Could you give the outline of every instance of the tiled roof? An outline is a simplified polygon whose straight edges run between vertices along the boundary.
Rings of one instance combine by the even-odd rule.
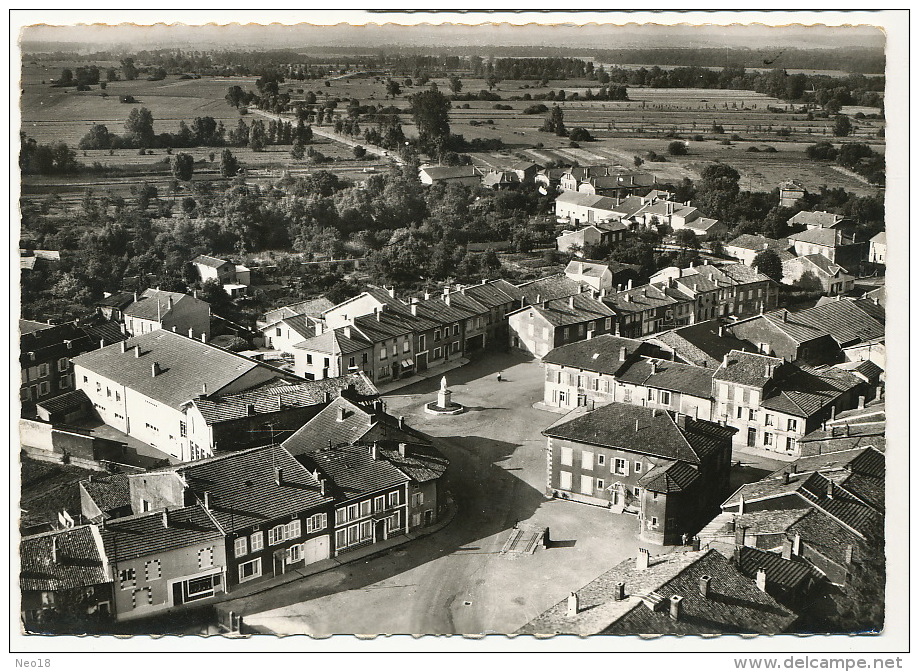
[[[471,296],[488,308],[493,308],[508,304],[512,304],[515,300],[515,296],[508,293],[500,286],[493,282],[487,282],[466,287],[461,291]]]
[[[610,269],[604,264],[582,261],[570,261],[565,270],[566,274],[582,275],[592,277],[600,277]]]
[[[588,340],[581,341],[558,347],[552,350],[543,357],[543,362],[589,371],[610,374],[616,373],[633,354],[645,352],[650,353],[653,349],[650,345],[638,340],[620,337],[609,334],[604,334]],[[626,361],[620,360],[620,352],[622,347],[626,348]]]
[[[200,255],[194,259],[192,263],[214,268],[218,268],[226,264],[231,263],[226,260],[206,255]]]
[[[319,318],[323,312],[327,311],[335,306],[331,301],[324,297],[318,297],[274,309],[265,313],[260,322],[266,325],[273,324],[282,319],[297,315],[307,315],[315,318]]]
[[[593,298],[590,292],[583,292],[567,297],[532,305],[517,311],[533,311],[538,313],[551,324],[556,327],[573,325],[614,316],[616,313],[600,300]]]
[[[405,483],[409,480],[408,476],[398,469],[381,454],[375,460],[371,454],[371,446],[358,444],[358,445],[340,446],[303,455],[301,459],[308,468],[318,468],[321,474],[329,479],[341,498],[348,499]]]
[[[783,363],[783,359],[752,353],[732,350],[726,356],[726,362],[723,362],[714,375],[715,380],[757,387],[762,387],[773,378],[768,374],[767,366],[775,366],[773,375]]]
[[[457,305],[447,305],[441,296],[431,296],[430,298],[419,300],[416,310],[419,317],[424,318],[432,322],[439,324],[446,324],[460,322],[478,313],[476,313],[465,309]]]
[[[284,324],[296,333],[302,339],[309,339],[315,335],[315,321],[305,315],[297,315],[284,318],[268,326],[273,328],[278,324]]]
[[[617,374],[617,380],[627,383],[677,392],[703,398],[712,398],[712,379],[714,374],[714,370],[666,360],[645,358],[634,361]]]
[[[472,165],[464,166],[431,166],[420,169],[434,180],[452,179],[466,177],[477,176],[481,175],[480,171]]]
[[[761,407],[801,417],[809,417],[832,403],[844,393],[863,383],[861,379],[851,373],[832,367],[813,368],[807,367],[792,368],[785,366],[790,372],[782,377],[777,383],[773,392],[761,401]]]
[[[565,297],[580,293],[582,289],[581,283],[562,274],[558,274],[520,284],[517,288],[524,294],[527,304],[533,304]]]
[[[663,493],[681,492],[687,490],[700,476],[698,468],[685,462],[679,461],[668,461],[655,466],[638,480],[638,485],[649,491]]]
[[[299,349],[333,355],[348,354],[371,348],[372,342],[364,337],[358,329],[354,328],[341,327],[333,330],[327,330],[320,334],[307,339],[292,346]],[[351,337],[346,336],[350,331]]]
[[[802,262],[808,264],[820,274],[827,276],[834,277],[840,272],[845,273],[845,269],[841,266],[832,262],[828,258],[821,254],[812,254],[795,258]]]
[[[752,536],[775,535],[784,533],[788,528],[811,510],[802,503],[801,508],[768,510],[761,510],[745,513],[741,515],[733,512],[722,512],[706,525],[698,534],[703,543],[710,541],[719,541],[733,545],[735,540],[735,531],[745,527],[746,534]]]
[[[870,242],[886,245],[887,241],[886,240],[886,231],[881,231],[870,239]]]
[[[89,404],[89,399],[83,390],[76,390],[36,403],[37,407],[41,408],[51,413],[59,413],[78,409]]]
[[[815,551],[824,557],[840,565],[844,565],[848,546],[859,548],[866,541],[830,516],[817,509],[812,509],[794,524],[790,526],[786,532],[787,538],[793,538],[797,533],[804,545]],[[883,531],[882,524],[876,531],[878,538]]]
[[[117,292],[94,303],[95,306],[106,307],[110,307],[122,309],[134,302],[134,293],[130,292]]]
[[[797,589],[811,579],[817,579],[819,575],[812,567],[801,560],[785,559],[779,554],[750,547],[744,546],[737,549],[737,566],[742,573],[751,579],[755,579],[760,569],[765,569],[767,585],[773,584],[785,589]]]
[[[205,384],[209,394],[215,394],[249,372],[258,368],[273,369],[259,362],[169,331],[158,330],[133,337],[126,342],[127,352],[121,353],[121,345],[111,345],[73,358],[74,364],[82,366],[95,373],[173,408],[177,408],[201,394]],[[153,377],[152,366],[156,362],[162,371]],[[136,358],[133,347],[140,346],[141,356]],[[278,370],[278,376],[286,377]]]
[[[354,393],[360,397],[366,398],[378,396],[378,391],[365,374],[359,372],[336,377],[290,384],[262,386],[255,389],[232,394],[196,399],[193,402],[209,425],[248,416],[250,405],[256,414],[274,413],[284,409],[319,405],[326,403],[326,395],[336,397],[341,392],[354,385]]]
[[[776,252],[787,250],[790,246],[788,239],[773,239],[760,235],[742,234],[729,242],[725,243],[725,247],[734,247],[758,252],[767,249],[771,249]]]
[[[512,171],[491,171],[484,176],[483,181],[483,185],[488,186],[503,184],[515,184],[520,182],[518,175]]]
[[[822,228],[832,227],[845,218],[841,215],[820,211],[800,211],[788,220],[788,224],[793,225],[805,225],[814,226]]]
[[[148,513],[107,521],[101,532],[106,554],[111,562],[119,562],[159,554],[168,551],[205,543],[210,541],[221,542],[224,534],[205,509],[199,503],[191,506]],[[164,514],[169,522],[164,526]]]
[[[71,322],[58,325],[44,325],[40,328],[32,328],[39,323],[25,321],[20,321],[20,336],[19,340],[20,352],[19,360],[22,367],[35,366],[34,362],[46,362],[86,351],[99,346],[98,342],[93,340],[81,329]],[[71,342],[71,349],[66,346],[67,340]],[[34,361],[29,353],[35,353]]]
[[[882,323],[886,322],[886,311],[883,302],[876,302],[869,298],[862,297],[862,298],[852,300],[852,304],[876,320]],[[883,291],[883,286],[880,291]]]
[[[58,591],[93,586],[110,582],[111,578],[99,533],[94,526],[86,525],[22,538],[19,545],[20,571],[20,587],[22,591]],[[56,562],[52,556],[52,545],[56,546],[57,557]]]
[[[49,324],[35,321],[20,319],[19,322],[19,330],[21,335],[32,333],[36,331],[52,328],[56,325]]]
[[[617,311],[639,312],[655,308],[674,305],[683,301],[691,301],[690,297],[675,290],[667,290],[665,285],[650,284],[645,285],[606,296],[603,301]]]
[[[708,231],[717,225],[721,223],[720,220],[706,217],[699,217],[687,223],[685,228]]]
[[[683,416],[685,427],[681,427],[670,412],[614,402],[587,412],[579,411],[570,413],[544,431],[544,435],[555,438],[608,447],[696,464],[724,445],[737,430],[704,420],[697,420]]]
[[[717,319],[698,323],[654,335],[652,338],[663,343],[674,351],[681,358],[697,366],[703,366],[714,369],[720,366],[725,355],[732,350],[744,348],[745,343],[731,335],[726,329],[722,329],[722,323]]]
[[[799,344],[825,337],[827,333],[826,331],[815,327],[808,323],[803,323],[796,318],[796,314],[786,310],[782,309],[753,317],[743,321],[745,323],[759,321],[771,329],[779,330],[792,340]]]
[[[80,327],[92,341],[95,345],[103,341],[107,345],[119,342],[123,340],[127,340],[128,336],[122,330],[122,325],[114,321],[101,321],[97,323],[84,325]]]
[[[845,238],[839,230],[831,228],[814,228],[798,233],[790,234],[788,237],[790,241],[797,241],[829,247],[831,248],[851,243],[850,239]]]
[[[148,320],[159,320],[171,311],[168,305],[170,297],[175,307],[180,301],[189,303],[197,302],[208,306],[205,302],[182,293],[164,291],[155,289],[147,289],[137,300],[125,308],[123,312],[127,316]]]
[[[392,338],[412,333],[412,328],[408,325],[404,314],[384,311],[373,315],[367,315],[354,318],[353,323],[354,329],[371,342],[375,343]]]
[[[94,476],[80,481],[80,485],[95,504],[104,514],[131,506],[129,479],[125,474],[108,474],[110,475]]]
[[[729,560],[716,551],[708,550],[652,557],[648,569],[638,570],[633,559],[626,560],[577,591],[580,609],[576,615],[568,615],[567,599],[560,602],[520,629],[519,634],[672,634],[779,633],[785,631],[796,619],[795,614],[758,589],[753,581],[742,575]],[[681,596],[680,618],[674,621],[670,616],[669,599],[676,595]],[[699,581],[704,576],[712,577],[707,598],[699,593]],[[615,586],[621,582],[625,587],[625,600],[617,601],[614,596]],[[654,611],[643,602],[656,596],[662,603]]]
[[[612,206],[615,204],[615,200],[609,197],[594,195],[569,190],[563,192],[555,199],[557,204],[558,202],[579,206],[599,209],[612,210]]]
[[[432,445],[427,443],[408,443],[406,454],[402,455],[398,449],[398,441],[384,440],[379,443],[382,456],[413,481],[419,483],[431,481],[441,477],[445,472],[449,463],[447,459]]]
[[[332,502],[331,496],[321,496],[319,482],[286,450],[278,446],[266,446],[218,456],[169,469],[184,476],[190,489],[202,499],[205,491],[210,493],[210,511],[224,530],[228,532],[283,517],[300,514]],[[283,470],[280,486],[275,479],[275,468]]]
[[[854,473],[862,474],[882,480],[885,476],[885,459],[883,453],[871,448],[858,448],[799,458],[794,463],[799,473],[830,470],[844,470]],[[772,476],[778,476],[789,468],[787,466],[773,472]]]

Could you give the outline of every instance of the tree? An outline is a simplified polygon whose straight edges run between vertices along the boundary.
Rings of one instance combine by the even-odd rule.
[[[567,131],[564,122],[564,114],[562,109],[557,105],[553,107],[540,130],[544,132],[554,133],[558,136],[563,137],[567,136]]]
[[[699,210],[716,219],[728,220],[731,209],[740,191],[739,185],[740,179],[739,173],[729,165],[721,163],[714,163],[706,166],[701,173],[701,179],[697,191],[697,198],[699,202]]]
[[[401,93],[401,88],[399,84],[396,80],[389,79],[386,84],[386,94],[394,99],[397,96]]]
[[[292,147],[290,151],[291,157],[298,161],[303,159],[305,155],[305,151],[304,146],[301,142],[297,141]]]
[[[765,249],[758,253],[753,260],[752,266],[762,273],[766,275],[777,282],[780,282],[784,274],[781,259],[776,251],[769,249]]]
[[[129,81],[136,79],[138,72],[134,65],[134,62],[132,58],[126,58],[121,60],[121,68],[125,79]]]
[[[78,147],[81,149],[108,149],[112,147],[113,138],[117,137],[110,133],[105,125],[97,124],[93,124],[90,130],[79,142]]]
[[[485,81],[489,91],[492,91],[500,80],[497,77],[494,73],[489,73],[486,78]]]
[[[221,157],[221,163],[220,168],[221,174],[224,178],[235,177],[239,172],[240,166],[238,161],[228,148],[223,150]]]
[[[353,155],[358,159],[362,158],[366,155],[367,151],[364,147],[360,145],[356,145],[353,149]]]
[[[686,145],[683,141],[676,140],[668,144],[668,153],[673,156],[682,156],[687,154],[688,152]]]
[[[238,109],[245,99],[246,95],[245,93],[239,85],[230,86],[225,98],[228,104]]]
[[[420,146],[429,153],[444,146],[450,135],[449,118],[450,100],[438,90],[435,84],[430,89],[411,95],[408,100],[411,106],[413,119],[418,130]]]
[[[595,140],[587,129],[582,127],[577,127],[572,129],[569,135],[569,139],[572,141],[581,142],[587,142]]]
[[[838,154],[838,150],[828,141],[822,141],[809,146],[805,149],[805,153],[808,158],[812,160],[834,160]]]
[[[835,117],[833,129],[833,135],[836,137],[848,137],[852,131],[852,125],[847,115],[840,114]]]
[[[154,120],[152,114],[147,108],[142,107],[132,109],[125,124],[125,131],[129,141],[135,146],[148,147],[154,144],[155,134],[153,126]]]
[[[194,159],[191,154],[184,153],[180,153],[171,157],[171,168],[174,178],[181,181],[191,181],[194,169]]]
[[[454,75],[449,78],[449,87],[453,94],[458,94],[462,89],[462,82],[459,77]]]
[[[696,235],[695,232],[690,229],[678,229],[675,234],[675,238],[676,244],[680,246],[683,250],[697,250],[700,248],[700,244]]]

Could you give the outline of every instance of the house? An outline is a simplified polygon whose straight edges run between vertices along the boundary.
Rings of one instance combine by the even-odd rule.
[[[482,179],[482,174],[480,170],[471,164],[464,166],[423,166],[419,171],[419,178],[422,184],[431,185],[436,183],[451,184],[460,184],[466,186],[480,186]]]
[[[866,403],[860,398],[858,408],[836,413],[835,418],[826,421],[820,428],[802,437],[799,442],[802,457],[831,453],[858,448],[872,447],[882,452],[886,451],[886,422],[885,401],[883,397],[878,397]]]
[[[725,254],[737,259],[747,266],[752,266],[757,255],[765,250],[771,250],[777,253],[780,260],[784,262],[795,257],[788,251],[792,246],[788,239],[773,239],[762,235],[742,234],[729,242],[725,243],[723,247]]]
[[[738,570],[745,576],[761,585],[764,591],[773,597],[780,603],[799,612],[806,608],[817,586],[823,579],[821,572],[802,559],[792,556],[792,542],[787,539],[781,552],[768,551],[748,546],[736,546],[733,560]]]
[[[733,428],[663,410],[615,402],[594,409],[576,409],[542,432],[547,438],[547,495],[610,508],[613,513],[638,513],[640,539],[659,544],[675,544],[710,519],[728,485]]]
[[[593,338],[557,347],[548,352],[542,359],[545,371],[545,379],[543,401],[544,405],[551,408],[571,409],[580,406],[604,405],[615,400],[617,373],[640,354],[655,354],[655,348],[638,340],[619,337],[611,334],[603,334]]]
[[[236,266],[234,263],[226,260],[206,255],[200,255],[191,262],[195,267],[202,283],[212,280],[218,282],[222,285],[237,282]]]
[[[696,304],[693,298],[667,283],[650,284],[632,288],[630,281],[626,290],[605,294],[601,292],[601,300],[616,313],[618,328],[612,332],[626,337],[637,338],[655,333],[662,330],[690,324],[696,317]]]
[[[153,510],[193,503],[220,527],[222,542],[213,541],[215,558],[225,555],[225,577],[222,590],[229,591],[239,584],[280,575],[331,557],[330,533],[333,498],[324,484],[298,462],[282,447],[271,445],[221,455],[196,462],[129,476],[133,511]]]
[[[588,248],[604,247],[608,248],[624,240],[628,227],[620,222],[597,222],[572,231],[564,230],[556,239],[557,249],[562,252],[569,252],[573,250],[575,255],[584,256]]]
[[[515,171],[503,171],[491,170],[482,177],[482,185],[487,188],[492,189],[502,189],[515,188],[520,185],[521,181],[520,177]]]
[[[846,272],[846,269],[831,261],[825,256],[821,254],[812,254],[793,258],[782,262],[783,277],[781,281],[785,284],[793,284],[801,280],[807,273],[818,280],[825,294],[832,296],[851,292],[854,288],[854,277]]]
[[[842,229],[835,228],[812,228],[799,233],[789,234],[788,239],[793,245],[795,254],[800,257],[815,254],[819,254],[836,263],[846,268],[853,267],[864,260],[867,251],[865,242],[856,242],[855,234],[847,235]]]
[[[651,557],[646,549],[640,549],[637,559],[627,559],[543,613],[519,630],[518,634],[549,635],[559,634],[590,635],[646,635],[650,633],[679,635],[702,634],[776,634],[789,631],[797,620],[796,614],[778,602],[723,555],[715,550],[686,551]]]
[[[185,294],[154,289],[148,289],[123,310],[126,328],[130,334],[136,336],[152,332],[160,329],[177,331],[193,338],[198,337],[208,340],[210,336],[210,307],[207,302]]]
[[[130,486],[128,476],[122,473],[92,474],[78,483],[81,513],[84,519],[96,524],[104,520],[129,516],[133,513],[131,503]]]
[[[326,329],[320,321],[313,325],[315,335],[293,345],[294,369],[296,374],[308,380],[319,380],[338,377],[350,371],[362,371],[372,380],[376,379],[375,363],[373,359],[374,343],[354,326],[348,325],[335,329]]]
[[[335,536],[335,553],[384,540],[394,534],[410,531],[436,523],[445,509],[447,496],[442,481],[448,462],[425,435],[407,426],[403,419],[387,415],[379,401],[370,406],[341,398],[336,400],[282,444],[300,463],[329,480],[336,498]],[[379,525],[381,519],[387,524]]]
[[[573,224],[601,222],[605,221],[616,222],[621,220],[621,213],[618,209],[617,199],[610,197],[585,194],[575,191],[563,191],[555,200],[555,215],[560,220],[567,220]]]
[[[585,287],[579,282],[562,273],[549,276],[525,282],[516,287],[523,294],[523,303],[520,307],[566,297],[583,292]]]
[[[302,314],[284,317],[260,327],[265,346],[286,353],[293,354],[295,345],[311,338],[316,335],[315,325],[322,321]]]
[[[805,187],[795,180],[789,180],[779,184],[779,203],[780,207],[784,207],[793,208],[799,199],[803,198],[807,193]]]
[[[691,321],[705,321],[721,316],[734,315],[741,316],[755,313],[776,306],[778,299],[778,286],[769,277],[753,268],[740,263],[717,266],[706,264],[697,266],[692,265],[688,268],[668,267],[659,271],[651,277],[651,284],[667,282],[667,287],[693,299],[695,313]]]
[[[795,313],[782,309],[738,321],[727,326],[727,331],[737,339],[741,339],[763,354],[773,356],[788,361],[814,365],[831,363],[841,360],[840,346],[825,329],[815,326],[809,319],[798,320]],[[735,348],[742,351],[745,346]]]
[[[712,386],[713,370],[658,358],[642,357],[630,361],[615,374],[614,400],[635,405],[672,410],[701,420],[716,420],[713,413]]]
[[[659,333],[643,339],[647,342],[658,346],[672,353],[672,359],[696,366],[715,369],[720,365],[724,356],[734,349],[744,349],[746,343],[731,335],[721,318],[709,320]]]
[[[589,287],[597,292],[611,289],[613,285],[613,275],[608,266],[598,263],[586,261],[570,261],[565,270],[566,276],[584,286]]]
[[[683,203],[666,200],[662,200],[647,205],[633,216],[645,226],[652,226],[656,227],[662,225],[668,226],[675,231],[683,229],[688,229],[701,236],[727,232],[727,225],[717,220],[705,217],[699,210],[691,206],[691,202]]]
[[[132,292],[121,292],[112,294],[107,293],[107,296],[94,304],[98,312],[104,319],[122,323],[124,322],[124,309],[135,301],[136,294]]]
[[[520,183],[534,183],[537,175],[542,169],[540,165],[529,161],[519,161],[510,166],[509,170],[516,174],[516,175]]]
[[[19,583],[21,594],[20,614],[26,633],[69,633],[92,632],[108,621],[113,613],[112,575],[98,527],[91,525],[81,525],[45,533],[22,537],[18,548],[20,565]]]
[[[753,353],[731,351],[715,373],[713,381],[714,398],[717,405],[714,416],[738,429],[734,439],[736,447],[753,447],[795,455],[800,455],[799,440],[837,412],[857,407],[860,396],[873,396],[869,387],[862,379],[849,372],[830,367],[800,367],[777,358]]]
[[[790,218],[787,223],[790,227],[795,228],[805,227],[805,230],[822,229],[836,229],[847,232],[850,236],[855,225],[854,222],[845,216],[823,211],[800,211]]]
[[[425,293],[424,299],[412,298],[409,306],[415,341],[415,367],[418,372],[425,371],[432,366],[437,366],[462,353],[465,340],[465,327],[467,319],[474,319],[476,313],[460,308],[457,304],[450,305],[449,294],[445,297]]]
[[[590,292],[581,292],[567,297],[539,303],[512,312],[509,317],[510,347],[523,350],[537,357],[542,357],[554,348],[564,344],[591,338],[606,333],[614,333],[616,326],[615,318],[616,312],[607,306],[604,302],[593,297]]]
[[[291,317],[304,316],[320,320],[324,312],[336,306],[332,302],[323,296],[316,298],[298,302],[267,311],[256,323],[258,329],[260,330],[283,319]]]
[[[171,509],[167,507],[105,522],[100,532],[113,577],[114,613],[117,621],[124,621],[166,612],[181,605],[211,598],[227,590],[227,565],[223,530],[209,510],[199,504]]]
[[[624,196],[635,191],[652,187],[655,183],[655,179],[652,174],[639,171],[629,170],[621,166],[576,166],[568,169],[560,176],[559,181],[560,188],[566,191],[573,191],[595,195]]]
[[[874,236],[869,241],[869,252],[868,259],[871,263],[886,264],[887,251],[886,238],[886,232],[882,231]]]
[[[187,412],[188,404],[199,396],[224,395],[243,391],[271,381],[298,381],[295,376],[265,364],[170,331],[157,330],[73,358],[73,370],[77,388],[88,396],[96,413],[104,423],[181,461],[200,459],[213,453],[214,447],[209,426],[192,422]]]
[[[479,284],[460,286],[452,294],[451,304],[472,313],[475,306],[480,305],[484,307],[484,311],[474,317],[467,318],[463,353],[470,353],[490,345],[502,347],[508,342],[509,327],[508,315],[518,308],[524,295],[517,287],[502,279],[488,281],[484,280]],[[480,322],[484,328],[484,333],[478,340],[474,334]]]
[[[534,182],[542,188],[544,193],[553,193],[560,189],[560,184],[562,176],[567,172],[566,169],[557,168],[545,169],[538,170],[534,178]]]

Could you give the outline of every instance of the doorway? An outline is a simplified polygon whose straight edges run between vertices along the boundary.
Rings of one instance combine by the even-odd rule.
[[[756,443],[756,437],[757,431],[753,428],[748,428],[747,433],[747,447],[755,447]]]

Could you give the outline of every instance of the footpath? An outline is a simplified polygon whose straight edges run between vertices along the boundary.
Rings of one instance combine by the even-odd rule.
[[[381,396],[390,394],[394,391],[414,384],[430,378],[442,376],[449,371],[462,367],[469,363],[469,359],[462,357],[429,368],[420,373],[383,384],[376,384]]]

